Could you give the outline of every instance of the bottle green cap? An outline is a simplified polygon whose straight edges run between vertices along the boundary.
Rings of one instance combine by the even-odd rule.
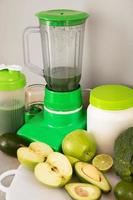
[[[2,70],[0,70],[0,91],[10,91],[19,89],[24,88],[24,87],[26,84],[26,79],[24,75],[24,74],[19,71],[15,71],[6,69]]]
[[[120,85],[115,85],[111,84],[113,85],[105,85],[99,86],[93,89],[92,90],[90,94],[90,104],[98,108],[106,110],[122,110],[127,109],[133,107],[133,90],[130,88],[126,86]]]
[[[42,11],[36,14],[37,18],[38,17],[40,21],[40,23],[46,24],[50,26],[70,26],[79,25],[85,22],[86,19],[88,18],[89,14],[85,12],[73,10],[61,9],[56,9],[58,10],[54,10]]]

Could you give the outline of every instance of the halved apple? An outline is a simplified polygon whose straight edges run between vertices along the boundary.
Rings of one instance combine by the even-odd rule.
[[[33,170],[36,165],[41,162],[44,162],[47,158],[48,155],[52,152],[53,152],[52,148],[48,145],[44,143],[38,142],[34,142],[32,143],[31,143],[29,147],[22,147],[17,150],[17,157],[20,163],[24,166],[32,170]]]
[[[34,171],[35,175],[35,176],[40,182],[49,186],[56,187],[61,187],[65,185],[71,178],[72,174],[72,167],[69,161],[66,156],[62,154],[57,152],[52,152],[54,153],[49,154],[47,159],[46,162],[41,163],[37,164]]]
[[[29,148],[37,154],[41,156],[42,156],[44,161],[46,160],[48,155],[53,152],[53,150],[50,146],[45,143],[39,142],[32,142],[29,146]]]

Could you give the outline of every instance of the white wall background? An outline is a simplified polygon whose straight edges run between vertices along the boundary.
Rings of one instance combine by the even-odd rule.
[[[108,83],[121,83],[133,86],[133,0],[0,0],[0,63],[13,64],[18,64],[22,65],[27,77],[28,83],[44,83],[44,79],[32,73],[24,66],[23,61],[22,34],[25,27],[30,26],[38,26],[38,22],[34,14],[39,11],[44,10],[58,8],[66,8],[82,10],[89,12],[91,15],[86,25],[85,42],[83,61],[82,85],[85,87],[93,87],[99,84]],[[41,54],[39,36],[34,38],[35,40],[32,44],[32,54],[33,62],[41,66]]]

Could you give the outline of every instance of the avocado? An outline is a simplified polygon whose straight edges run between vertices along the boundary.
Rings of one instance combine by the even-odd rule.
[[[114,193],[117,200],[133,200],[133,182],[127,182],[122,180],[121,182],[120,180],[119,184],[118,182],[114,189]]]
[[[92,183],[92,184],[97,186],[98,187],[103,191],[106,192],[110,192],[111,190],[111,186],[106,177],[96,168],[91,164],[90,164],[83,162],[77,162],[75,165],[75,171],[80,180],[86,182]]]
[[[11,156],[16,157],[17,157],[17,149],[23,146],[28,146],[30,142],[27,140],[13,133],[6,133],[0,136],[0,150],[5,153]]]
[[[100,199],[101,195],[101,190],[97,187],[93,185],[84,183],[70,183],[66,185],[65,184],[65,188],[68,193],[73,199],[78,200],[96,200]]]

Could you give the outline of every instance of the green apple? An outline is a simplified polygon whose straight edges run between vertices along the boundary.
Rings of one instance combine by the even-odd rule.
[[[63,140],[62,144],[62,148],[63,152],[65,155],[73,157],[79,159],[81,161],[87,162],[89,161],[95,156],[96,152],[96,143],[92,135],[86,131],[84,130],[79,129],[79,130],[72,131],[71,133],[67,134]]]
[[[66,156],[62,154],[57,152],[52,152],[54,153],[49,154],[47,159],[46,162],[40,163],[36,165],[36,166],[34,171],[36,179],[42,183],[52,187],[61,187],[65,185],[71,178],[72,174],[72,167],[69,161]]]
[[[36,165],[41,162],[44,162],[47,158],[48,155],[53,152],[52,148],[48,145],[44,143],[38,142],[35,142],[31,143],[29,147],[22,147],[17,150],[17,157],[20,163],[24,166],[32,170],[33,170]]]
[[[79,161],[80,160],[71,156],[65,155],[67,157],[73,167],[75,164],[75,163]]]

